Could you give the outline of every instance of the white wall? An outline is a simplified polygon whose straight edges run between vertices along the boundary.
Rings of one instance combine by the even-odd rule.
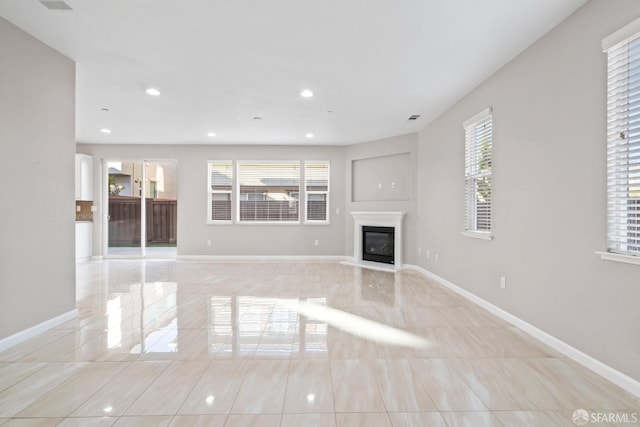
[[[2,205],[0,212],[0,339],[68,312],[75,308],[75,177],[75,64],[71,61],[0,17],[0,198]]]
[[[606,58],[601,51],[601,39],[640,16],[640,2],[633,0],[594,0],[587,4],[420,132],[419,177],[420,246],[424,249],[419,265],[479,296],[635,379],[640,381],[640,266],[601,260],[594,252],[606,248]],[[493,106],[494,145],[493,190],[493,242],[460,236],[464,225],[464,144],[463,121],[488,106]],[[425,248],[439,255],[439,263],[425,256]],[[500,276],[506,277],[506,290],[499,287]]]
[[[405,220],[405,262],[415,263],[415,248],[417,244],[417,156],[418,138],[416,133],[350,146],[273,146],[131,145],[77,144],[77,152],[92,155],[94,160],[94,202],[99,209],[94,221],[94,255],[102,255],[102,224],[98,218],[107,213],[100,196],[103,192],[100,186],[104,183],[102,160],[177,159],[178,166],[178,255],[185,255],[329,255],[334,256],[353,255],[353,219],[348,212],[366,210],[400,210],[407,213]],[[331,164],[330,225],[206,225],[207,201],[207,160],[329,160]],[[361,171],[365,174],[352,182],[352,162],[383,162],[389,157],[394,167],[387,168],[378,175],[366,167]],[[360,194],[372,194],[367,185],[383,182],[383,189],[368,200],[353,201],[353,185],[360,186]],[[391,190],[391,182],[396,182],[397,188]],[[206,246],[206,240],[212,240],[212,246]],[[314,240],[319,240],[319,246],[314,246]]]
[[[178,255],[217,255],[232,256],[236,255],[287,256],[339,256],[344,254],[344,207],[345,193],[344,147],[310,146],[257,146],[151,145],[110,145],[78,144],[77,152],[94,155],[94,188],[95,202],[101,214],[106,215],[106,208],[103,204],[101,185],[104,181],[101,159],[143,160],[176,159],[178,163]],[[215,225],[207,224],[207,160],[329,160],[331,177],[330,200],[330,225],[311,225],[273,224],[265,225],[247,224]],[[94,228],[94,255],[102,255],[102,224],[99,220],[100,216],[96,214]],[[212,246],[207,246],[207,240],[212,240]],[[315,240],[319,240],[319,246],[314,245]]]

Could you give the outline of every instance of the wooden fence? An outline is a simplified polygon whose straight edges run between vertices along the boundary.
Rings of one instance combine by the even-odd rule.
[[[109,196],[109,246],[140,246],[141,214],[141,199],[136,197],[120,196]],[[176,244],[177,228],[177,201],[164,199],[146,199],[146,245],[172,245]]]

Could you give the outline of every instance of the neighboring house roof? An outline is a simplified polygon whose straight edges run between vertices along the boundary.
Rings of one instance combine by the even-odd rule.
[[[109,168],[108,169],[108,174],[111,175],[117,175],[128,176],[132,176],[129,174],[124,173],[118,169],[111,167]]]

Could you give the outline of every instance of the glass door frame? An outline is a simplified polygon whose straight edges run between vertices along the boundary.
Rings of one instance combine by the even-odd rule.
[[[102,159],[102,183],[101,187],[103,212],[102,221],[102,248],[103,258],[132,258],[130,259],[146,258],[147,235],[146,204],[146,193],[147,189],[146,174],[146,164],[150,163],[173,162],[176,166],[176,178],[177,180],[178,159],[169,159],[147,158],[139,159],[106,157]],[[109,255],[109,223],[110,219],[109,204],[109,169],[108,164],[111,162],[131,163],[142,165],[140,177],[140,201],[141,205],[140,210],[140,251],[138,255]]]

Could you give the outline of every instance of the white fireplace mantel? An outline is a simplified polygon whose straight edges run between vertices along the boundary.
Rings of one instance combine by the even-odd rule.
[[[354,219],[354,255],[352,260],[348,264],[388,271],[396,271],[402,269],[402,250],[403,240],[402,242],[403,233],[402,224],[405,213],[400,211],[387,212],[374,211],[372,212],[350,212]],[[394,248],[394,265],[364,261],[363,262],[362,255],[363,250],[362,245],[362,230],[363,226],[392,227],[395,229]]]

